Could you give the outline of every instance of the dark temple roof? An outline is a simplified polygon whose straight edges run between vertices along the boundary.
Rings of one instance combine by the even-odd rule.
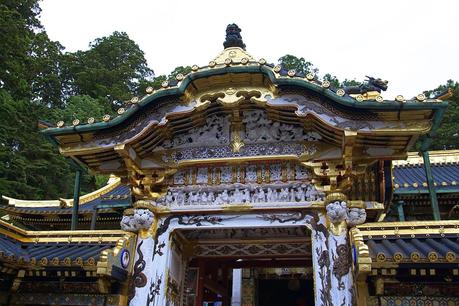
[[[20,261],[24,263],[47,265],[86,265],[94,265],[99,259],[101,252],[106,249],[113,248],[116,244],[113,242],[108,242],[101,243],[97,242],[85,243],[81,242],[77,243],[22,243],[12,239],[4,235],[0,235],[0,261],[2,258],[8,261]]]
[[[407,263],[456,263],[459,256],[459,238],[457,235],[446,237],[441,237],[441,235],[434,236],[422,238],[412,238],[400,237],[384,238],[380,237],[371,239],[367,238],[365,242],[368,246],[373,262],[395,262],[400,264]]]
[[[430,152],[431,166],[434,182],[436,193],[446,193],[459,192],[459,151],[453,150],[449,151],[438,151]],[[427,181],[423,163],[421,158],[416,156],[414,153],[410,153],[407,161],[394,162],[394,190],[395,194],[428,193]]]
[[[130,189],[130,186],[122,184],[117,180],[112,186],[108,185],[98,190],[87,196],[80,197],[79,214],[92,213],[95,208],[97,208],[99,213],[110,211],[115,208],[125,208],[131,206],[132,200]],[[0,203],[0,209],[10,212],[21,214],[72,214],[72,206],[68,205],[68,202],[74,202],[70,200],[40,201],[26,201],[18,200],[6,197],[2,198],[8,202]]]
[[[401,222],[384,222],[368,223],[356,226],[351,232],[354,246],[362,248],[362,241],[368,248],[368,252],[364,252],[360,251],[359,256],[363,256],[371,258],[372,268],[394,268],[394,263],[400,268],[420,267],[427,268],[435,266],[446,268],[456,267],[459,263],[459,220],[443,220],[441,221],[423,221]]]

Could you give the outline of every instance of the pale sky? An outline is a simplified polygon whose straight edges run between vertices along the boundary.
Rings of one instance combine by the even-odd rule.
[[[219,1],[179,0],[169,1],[135,0],[42,0],[41,20],[51,39],[59,41],[69,51],[86,50],[90,41],[96,38],[109,35],[114,31],[124,31],[136,42],[145,53],[149,66],[157,75],[170,73],[176,66],[206,65],[222,50],[226,26],[230,23],[237,23],[242,30],[241,34],[249,52],[257,59],[263,57],[269,62],[276,63],[279,57],[289,53],[306,59],[320,69],[319,74],[331,73],[341,80],[347,78],[361,81],[368,75],[389,80],[389,89],[381,95],[387,99],[394,99],[398,93],[410,98],[426,89],[432,89],[450,79],[459,80],[459,2],[452,0],[435,1],[429,0],[337,1],[251,1],[245,0]]]

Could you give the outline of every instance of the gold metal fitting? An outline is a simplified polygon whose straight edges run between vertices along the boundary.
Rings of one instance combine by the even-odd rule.
[[[265,65],[266,64],[266,60],[264,58],[260,58],[262,59],[259,59],[258,63],[261,65]]]
[[[192,71],[198,71],[199,70],[199,66],[198,65],[194,65],[191,67]]]
[[[243,64],[247,64],[249,61],[250,60],[246,57],[245,57],[241,59],[241,63]]]
[[[294,69],[288,71],[288,76],[292,77],[295,76],[296,72]]]
[[[307,80],[311,81],[314,80],[315,74],[311,72],[306,75]]]
[[[359,102],[365,101],[364,100],[364,96],[363,95],[359,95],[354,98]]]
[[[276,65],[273,69],[273,71],[277,73],[281,71],[281,69],[282,69],[280,65]]]
[[[110,115],[106,114],[107,115],[104,115],[102,119],[104,122],[108,122],[110,119]]]
[[[426,96],[423,94],[418,94],[416,97],[417,100],[420,101],[425,101],[426,100]]]
[[[78,119],[74,119],[72,122],[73,125],[76,126],[80,124],[80,120]]]
[[[343,95],[344,97],[345,93],[344,89],[338,89],[336,93],[337,95],[342,97]]]
[[[163,81],[161,84],[161,85],[163,88],[167,88],[169,84],[169,82],[167,81]]]
[[[324,202],[325,202],[325,206],[326,205],[330,203],[337,201],[347,201],[347,197],[344,194],[336,192],[335,193],[331,193],[327,195]]]
[[[57,127],[61,128],[62,127],[64,126],[64,121],[60,120],[62,121],[58,121],[57,123]]]
[[[380,95],[379,95],[376,97],[376,101],[379,102],[383,102],[384,100],[384,98]]]
[[[149,94],[153,93],[154,90],[153,87],[150,86],[146,88],[146,93]]]
[[[184,75],[180,73],[176,75],[176,80],[181,81],[184,79]]]
[[[321,86],[324,88],[329,88],[331,84],[330,83],[328,80],[324,80],[326,81],[323,81]]]
[[[95,122],[95,118],[93,117],[91,117],[87,119],[87,123],[89,124],[93,124]]]
[[[396,101],[401,102],[405,102],[405,98],[401,95],[397,95],[395,98]]]
[[[232,59],[230,58],[226,58],[224,62],[226,65],[230,65],[232,63]]]
[[[138,97],[135,97],[131,98],[130,102],[133,104],[135,104],[139,102],[139,98]]]
[[[214,61],[210,61],[208,65],[208,66],[212,68],[216,66],[216,62]]]
[[[118,114],[120,115],[124,113],[125,111],[125,109],[123,108],[119,108],[117,111]]]

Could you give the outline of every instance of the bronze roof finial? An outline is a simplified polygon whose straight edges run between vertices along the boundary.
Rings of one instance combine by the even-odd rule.
[[[233,47],[237,47],[242,48],[244,51],[246,46],[243,42],[242,38],[240,34],[241,30],[237,25],[233,23],[234,24],[229,24],[226,29],[226,38],[223,44],[225,49],[228,48]]]

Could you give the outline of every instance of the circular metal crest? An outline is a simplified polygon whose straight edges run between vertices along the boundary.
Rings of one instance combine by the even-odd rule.
[[[107,115],[104,115],[102,119],[104,122],[108,122],[110,119],[110,115],[106,114]]]
[[[80,120],[78,119],[74,119],[72,122],[73,125],[76,126],[80,124]]]
[[[345,91],[342,89],[338,89],[336,93],[337,93],[337,95],[342,97],[343,96],[345,95]]]
[[[130,261],[130,254],[128,250],[124,249],[121,251],[120,258],[121,266],[125,269],[127,269],[129,265]]]
[[[58,121],[57,123],[57,127],[61,128],[62,127],[64,126],[64,121],[60,120],[62,121]]]

